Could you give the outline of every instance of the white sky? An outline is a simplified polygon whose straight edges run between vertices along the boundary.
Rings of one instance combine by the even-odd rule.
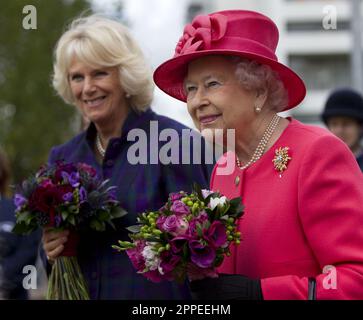
[[[138,42],[153,70],[160,64],[173,56],[176,44],[182,33],[184,26],[187,6],[190,0],[124,0],[123,3],[124,14],[132,33]],[[152,106],[153,110],[160,114],[168,116],[188,126],[193,127],[192,121],[187,111],[186,104],[168,96],[156,87],[154,99]],[[119,3],[121,0],[94,0],[94,9],[105,13],[112,14],[112,9],[115,3]]]

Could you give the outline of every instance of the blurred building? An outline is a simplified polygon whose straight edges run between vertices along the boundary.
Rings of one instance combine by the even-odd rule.
[[[195,14],[221,10],[238,9],[256,10],[267,15],[274,20],[280,30],[280,40],[277,52],[280,61],[290,66],[302,77],[306,84],[308,93],[300,107],[292,110],[291,114],[302,121],[312,123],[320,123],[319,116],[330,90],[336,87],[356,85],[352,82],[351,54],[354,47],[353,34],[351,30],[352,26],[352,0],[236,0],[191,0],[188,9],[187,19],[190,21]]]
[[[265,14],[274,20],[280,30],[280,40],[277,50],[279,61],[292,67],[305,81],[307,88],[307,96],[299,107],[290,111],[293,116],[304,122],[321,124],[319,116],[330,91],[337,87],[353,86],[361,92],[363,88],[363,79],[362,61],[357,64],[357,58],[362,60],[361,50],[356,50],[361,41],[361,33],[360,28],[353,33],[353,17],[360,22],[362,14],[362,5],[359,10],[353,10],[353,4],[362,0],[171,0],[167,1],[161,0],[137,0],[122,0],[125,9],[133,7],[132,14],[129,13],[130,25],[141,44],[146,48],[147,58],[151,60],[154,68],[159,64],[172,56],[176,41],[180,36],[184,24],[190,22],[196,15],[220,10],[239,9],[255,10]],[[193,126],[184,104],[167,96],[157,89],[153,108],[158,112],[179,120],[187,125]],[[156,20],[150,17],[150,6],[159,13]],[[102,3],[106,0],[94,0]],[[357,73],[361,78],[357,82]],[[353,59],[353,52],[358,52]],[[139,19],[139,23],[134,22]]]

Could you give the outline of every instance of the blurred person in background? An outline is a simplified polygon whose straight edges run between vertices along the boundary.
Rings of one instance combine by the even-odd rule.
[[[29,299],[28,291],[23,286],[23,280],[27,273],[23,274],[23,268],[28,265],[35,266],[37,258],[41,235],[39,231],[27,236],[22,236],[11,233],[15,222],[15,207],[12,200],[8,196],[10,177],[10,166],[6,154],[0,148],[0,270],[0,294],[3,299]]]
[[[174,57],[161,64],[154,73],[154,81],[165,92],[171,96],[185,102],[196,127],[200,130],[235,130],[235,149],[226,144],[227,152],[218,160],[211,177],[211,189],[220,192],[228,198],[241,197],[245,208],[243,217],[238,220],[238,230],[243,235],[240,244],[232,247],[230,256],[225,258],[219,269],[219,277],[190,281],[190,286],[194,299],[248,300],[323,299],[363,299],[363,180],[358,166],[348,147],[339,139],[326,129],[304,124],[290,117],[280,117],[278,113],[295,107],[305,98],[306,90],[303,81],[293,70],[279,62],[275,53],[279,37],[278,28],[270,18],[257,12],[242,10],[227,10],[206,15],[200,15],[184,28],[184,32],[176,47]],[[226,163],[234,165],[232,174],[223,174],[219,169],[225,167]]]
[[[363,172],[363,148],[361,143],[361,139],[363,134],[363,98],[361,94],[350,88],[340,88],[331,92],[327,100],[321,117],[327,127],[331,132],[342,140],[348,146],[355,156],[358,164]]]
[[[203,188],[208,187],[208,180],[212,167],[203,164],[163,164],[159,160],[154,164],[150,164],[150,153],[154,151],[158,158],[160,149],[165,143],[159,141],[158,145],[149,145],[158,138],[162,129],[174,129],[178,134],[180,163],[183,152],[188,152],[193,160],[192,150],[182,150],[181,133],[185,126],[173,120],[155,113],[149,108],[153,97],[153,85],[151,72],[138,45],[124,26],[116,21],[98,16],[91,16],[75,20],[59,40],[55,49],[53,85],[59,95],[68,103],[75,106],[89,122],[85,131],[63,145],[52,148],[49,158],[49,164],[63,159],[67,162],[84,162],[96,169],[99,177],[110,180],[110,184],[118,187],[116,196],[128,214],[115,224],[117,230],[109,230],[103,233],[89,231],[82,233],[78,250],[78,260],[88,285],[91,299],[189,299],[189,293],[186,287],[169,282],[157,284],[150,282],[136,272],[127,255],[117,254],[111,246],[121,240],[128,240],[128,231],[124,228],[136,223],[136,214],[149,210],[159,209],[167,200],[169,193],[182,190],[190,192],[193,182],[199,183]],[[61,254],[69,232],[55,232],[48,229],[43,232],[43,246],[48,262],[48,271],[52,262]],[[146,164],[130,164],[127,152],[134,142],[127,140],[128,134],[134,129],[142,130],[147,140]],[[152,124],[158,126],[157,137],[152,137],[150,132]]]

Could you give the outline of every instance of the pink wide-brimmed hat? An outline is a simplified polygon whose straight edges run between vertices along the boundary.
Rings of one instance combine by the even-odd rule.
[[[209,55],[229,55],[238,56],[250,59],[269,66],[278,74],[288,93],[288,106],[283,110],[288,110],[299,104],[304,98],[306,93],[306,89],[303,81],[296,73],[286,66],[278,62],[275,52],[278,43],[279,35],[278,29],[271,19],[257,12],[242,10],[231,10],[212,13],[208,15],[197,15],[191,24],[186,25],[183,35],[180,39],[176,47],[174,57],[160,65],[154,73],[154,80],[157,86],[166,93],[171,96],[182,101],[186,102],[186,97],[183,86],[184,79],[187,74],[188,65],[192,60]]]

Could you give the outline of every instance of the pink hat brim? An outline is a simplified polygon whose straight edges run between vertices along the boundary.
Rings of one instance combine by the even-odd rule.
[[[209,55],[225,55],[238,56],[250,59],[269,66],[278,74],[288,94],[288,104],[282,111],[288,110],[298,105],[304,98],[306,94],[306,88],[302,79],[291,69],[275,60],[248,52],[220,49],[221,50],[215,49],[211,50],[204,50],[182,55],[168,60],[159,66],[154,73],[154,81],[159,88],[167,94],[186,103],[186,97],[184,93],[183,85],[184,79],[187,74],[188,64],[192,61],[198,58]]]

